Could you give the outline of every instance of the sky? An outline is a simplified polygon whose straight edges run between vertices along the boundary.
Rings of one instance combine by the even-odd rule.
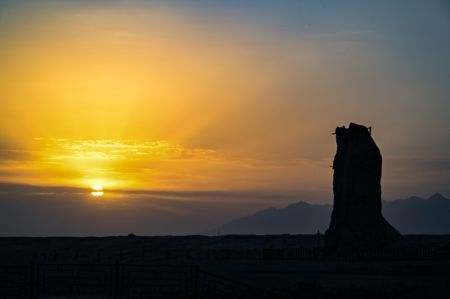
[[[73,225],[59,230],[41,229],[38,234],[112,234],[133,229],[143,233],[162,234],[192,233],[207,225],[213,226],[268,206],[280,206],[300,200],[316,203],[332,203],[332,161],[336,146],[332,134],[334,128],[354,122],[373,127],[373,136],[383,155],[382,198],[389,200],[417,195],[427,197],[436,192],[450,196],[450,7],[449,1],[205,1],[0,1],[0,194],[4,211],[15,211],[10,215],[34,215],[39,208],[44,218],[55,214],[70,215]],[[145,211],[155,223],[143,226],[130,219]],[[5,232],[30,235],[30,223],[24,221],[20,229],[16,224]],[[90,213],[104,219],[105,224],[78,225]],[[94,184],[104,187],[104,195],[94,199],[89,192]],[[128,209],[126,224],[118,220],[121,209]]]

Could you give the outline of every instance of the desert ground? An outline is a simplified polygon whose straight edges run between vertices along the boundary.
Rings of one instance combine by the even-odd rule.
[[[92,265],[142,265],[191,267],[200,271],[200,287],[209,283],[211,278],[216,278],[214,287],[224,288],[214,293],[206,294],[190,289],[186,296],[180,293],[168,295],[147,295],[123,296],[123,298],[191,298],[195,296],[202,298],[385,298],[450,298],[450,236],[407,236],[410,246],[409,250],[397,250],[395,256],[386,252],[330,259],[322,256],[323,235],[229,236],[186,236],[142,237],[131,235],[126,237],[50,238],[0,238],[0,264],[4,267],[22,266],[27,270],[30,264],[39,265]],[[44,292],[34,298],[82,298],[80,297],[62,297],[52,290],[48,295]],[[106,295],[90,296],[80,293],[85,298],[111,298]],[[5,283],[5,272],[0,272],[0,283]],[[52,289],[52,280],[45,282],[45,288]],[[152,279],[142,276],[144,284]],[[24,292],[23,297],[29,299],[28,292]],[[41,277],[38,283],[44,283]],[[9,295],[4,298],[14,298]],[[250,293],[245,290],[248,286]]]

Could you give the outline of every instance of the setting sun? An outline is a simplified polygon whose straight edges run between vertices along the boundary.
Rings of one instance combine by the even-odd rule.
[[[90,193],[95,197],[99,197],[103,196],[104,192],[103,191],[103,187],[99,185],[96,185],[92,186],[92,188],[93,191]]]

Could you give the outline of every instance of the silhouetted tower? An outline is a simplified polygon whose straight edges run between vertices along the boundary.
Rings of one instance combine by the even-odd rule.
[[[330,255],[342,255],[385,247],[403,238],[385,219],[381,213],[381,184],[382,156],[376,144],[372,138],[370,129],[363,126],[351,123],[348,128],[338,126],[335,131],[337,146],[337,151],[333,163],[333,183],[334,203],[330,226],[325,235],[325,254]]]

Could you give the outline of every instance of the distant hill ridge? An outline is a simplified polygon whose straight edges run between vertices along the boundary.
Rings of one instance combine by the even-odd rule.
[[[227,223],[211,232],[213,234],[308,234],[320,232],[324,233],[329,224],[332,209],[332,205],[328,204],[318,205],[301,201],[282,208],[275,208],[273,207],[261,210],[252,215],[246,216]],[[426,199],[415,196],[406,199],[402,199],[391,201],[383,201],[383,207],[382,212],[385,218],[398,230],[403,234],[450,234],[450,200],[439,193],[437,193]]]

